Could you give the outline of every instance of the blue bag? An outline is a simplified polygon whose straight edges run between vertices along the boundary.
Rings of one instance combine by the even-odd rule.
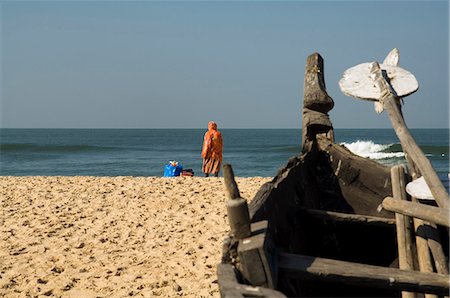
[[[182,171],[182,165],[178,162],[174,161],[170,161],[169,164],[166,165],[164,169],[164,177],[173,177],[180,176],[180,175]]]

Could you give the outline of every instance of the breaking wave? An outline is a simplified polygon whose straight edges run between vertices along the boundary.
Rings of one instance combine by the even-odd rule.
[[[398,149],[401,150],[401,146],[398,146],[398,144],[377,144],[372,141],[365,141],[360,140],[350,143],[340,143],[349,149],[353,153],[360,156],[365,157],[372,159],[381,159],[400,158],[404,157],[404,152],[400,151],[399,153]]]

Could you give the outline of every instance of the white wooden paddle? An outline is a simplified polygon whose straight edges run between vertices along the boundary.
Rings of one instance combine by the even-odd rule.
[[[346,95],[353,97],[377,102],[381,97],[381,90],[376,85],[371,76],[371,71],[372,63],[362,63],[346,70],[339,82],[340,90]],[[419,86],[418,82],[413,74],[402,68],[398,67],[399,55],[398,50],[394,48],[388,55],[384,61],[380,66],[381,69],[386,72],[387,78],[394,92],[397,97],[405,97],[417,91]]]
[[[418,83],[414,75],[398,66],[399,58],[399,53],[397,49],[393,49],[388,55],[381,66],[378,62],[366,63],[360,64],[345,71],[342,78],[339,83],[342,92],[346,95],[361,99],[369,100],[378,102],[374,109],[380,112],[385,109],[389,116],[390,120],[404,150],[414,162],[427,183],[436,201],[440,207],[449,209],[449,199],[448,194],[430,162],[425,156],[411,135],[405,123],[401,112],[400,103],[401,97],[405,97],[413,93],[418,90]]]

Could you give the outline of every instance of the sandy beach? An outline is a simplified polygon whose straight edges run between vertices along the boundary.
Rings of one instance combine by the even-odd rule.
[[[1,214],[0,219],[0,296],[11,297],[123,297],[127,296],[142,297],[219,297],[216,270],[216,265],[220,262],[222,240],[229,230],[225,207],[226,197],[222,178],[179,177],[175,178],[142,177],[0,177]],[[250,200],[261,186],[272,178],[236,178],[242,197]]]

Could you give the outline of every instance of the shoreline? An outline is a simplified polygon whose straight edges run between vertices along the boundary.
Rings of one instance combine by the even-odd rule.
[[[49,295],[68,297],[121,297],[125,296],[142,297],[156,296],[169,297],[219,297],[216,270],[216,265],[220,262],[222,241],[229,231],[226,213],[226,198],[223,177],[177,177],[171,178],[118,176],[114,177],[90,176],[0,176],[0,192],[3,215],[0,219],[1,234],[0,249],[0,295],[25,296]],[[271,181],[272,177],[235,177],[242,196],[250,201],[263,183]]]

